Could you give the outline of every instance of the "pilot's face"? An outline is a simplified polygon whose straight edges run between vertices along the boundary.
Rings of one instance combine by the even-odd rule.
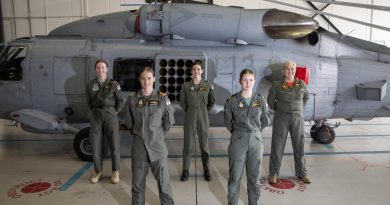
[[[203,74],[203,68],[202,70],[201,66],[196,64],[196,65],[193,66],[191,70],[192,76],[193,78],[197,78],[197,79],[201,78],[202,72]]]
[[[145,71],[141,73],[139,78],[140,84],[141,82],[141,87],[144,89],[149,89],[153,88],[153,83],[155,82],[155,78],[152,73],[148,71]]]
[[[107,67],[105,63],[103,62],[99,62],[98,64],[97,62],[96,68],[95,66],[97,77],[100,79],[106,79],[107,77],[108,68]]]
[[[296,71],[296,68],[292,66],[288,67],[283,69],[284,77],[288,79],[293,79],[295,75]]]
[[[242,85],[242,90],[246,91],[250,91],[252,90],[255,83],[255,78],[253,74],[248,73],[243,75],[240,81],[241,87]]]

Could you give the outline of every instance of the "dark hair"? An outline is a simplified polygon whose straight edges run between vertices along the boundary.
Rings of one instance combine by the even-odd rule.
[[[197,60],[198,61],[196,61],[191,65],[191,69],[194,67],[192,66],[198,65],[202,68],[200,69],[203,69],[202,62]]]
[[[108,69],[108,64],[105,60],[101,59],[100,59],[96,61],[95,64],[95,69],[98,63],[104,63]]]
[[[146,67],[142,68],[139,72],[139,77],[140,77],[142,73],[146,71],[152,73],[153,77],[155,76],[154,70],[150,67]]]
[[[244,69],[240,72],[240,80],[238,81],[241,81],[243,76],[243,75],[247,74],[251,74],[255,77],[256,77],[254,72],[250,69],[246,69],[248,68]]]

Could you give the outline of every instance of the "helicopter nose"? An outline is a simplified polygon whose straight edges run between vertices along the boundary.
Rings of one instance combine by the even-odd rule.
[[[262,22],[263,30],[270,38],[275,39],[293,39],[305,36],[311,33],[319,27],[319,23],[311,18],[306,16],[295,13],[275,9],[271,9],[264,14]]]

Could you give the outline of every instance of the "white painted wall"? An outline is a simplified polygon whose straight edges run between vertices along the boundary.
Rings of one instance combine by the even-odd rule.
[[[59,26],[83,18],[113,12],[125,10],[132,10],[137,8],[137,6],[121,6],[121,4],[135,4],[145,2],[142,0],[1,0],[3,17],[4,31],[4,36],[6,41],[21,37],[40,35],[47,35],[50,31]],[[338,5],[331,5],[323,11],[330,13],[365,22],[372,23],[390,28],[390,12],[381,11],[366,9],[349,7]],[[390,32],[372,28],[332,17],[329,17],[332,23],[344,34],[390,46]],[[245,0],[241,1],[235,0],[214,0],[214,4],[226,6],[240,6],[249,9],[276,8],[304,14],[302,15],[313,16],[313,12],[298,9],[261,0]],[[345,0],[343,1],[365,4],[372,4],[386,6],[390,6],[390,0]],[[278,0],[284,2],[303,7],[310,8],[304,0]],[[332,29],[319,15],[314,18],[319,22],[321,26],[331,31]],[[312,2],[320,9],[325,4]]]

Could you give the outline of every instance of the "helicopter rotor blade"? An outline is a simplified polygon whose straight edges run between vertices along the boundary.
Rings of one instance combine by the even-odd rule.
[[[390,11],[390,7],[384,6],[375,5],[363,4],[347,2],[334,1],[326,0],[311,0],[309,1],[316,2],[330,4],[340,5],[345,6],[355,7],[362,8],[378,10],[386,11]],[[304,1],[306,0],[301,0]]]

